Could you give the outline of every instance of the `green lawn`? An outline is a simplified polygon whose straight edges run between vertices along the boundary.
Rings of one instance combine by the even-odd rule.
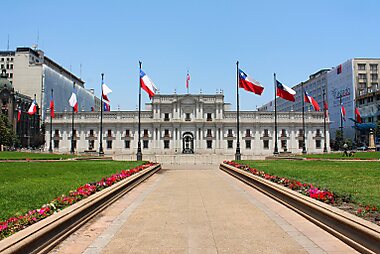
[[[380,159],[380,152],[356,152],[353,157],[348,157],[344,156],[343,158],[343,152],[338,152],[340,153],[319,154],[315,154],[305,155],[302,157],[309,158],[328,159]]]
[[[25,214],[29,210],[40,208],[44,204],[48,203],[56,197],[69,192],[86,183],[100,181],[104,176],[109,176],[124,169],[132,168],[143,163],[139,162],[96,161],[67,161],[65,162],[35,162],[31,163],[25,162],[6,162],[0,163],[0,177],[1,181],[0,188],[0,221],[15,215]]]
[[[344,195],[351,194],[354,202],[358,203],[375,205],[380,208],[380,162],[356,162],[334,161],[304,161],[268,160],[266,161],[239,161],[239,163],[249,165],[267,173],[279,176],[298,180],[304,183],[310,183],[316,186],[322,187],[334,192],[339,195]]]
[[[67,154],[59,154],[39,153],[19,152],[0,151],[0,160],[23,160],[27,159],[36,160],[43,160],[56,159],[54,160],[73,158],[78,156]]]

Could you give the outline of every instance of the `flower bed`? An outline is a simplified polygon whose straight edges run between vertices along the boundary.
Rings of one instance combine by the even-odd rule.
[[[123,170],[119,173],[106,177],[95,183],[88,183],[84,185],[79,187],[74,191],[70,191],[68,195],[63,195],[56,198],[49,203],[44,205],[39,209],[29,211],[24,215],[16,217],[12,217],[4,221],[0,222],[0,240],[11,235],[18,231],[19,231],[53,214],[58,212],[67,207],[83,199],[116,183],[155,164],[152,163],[147,163],[132,169],[127,170]]]
[[[378,207],[371,205],[353,204],[349,202],[352,205],[340,205],[347,202],[344,200],[348,197],[339,197],[334,193],[326,189],[321,189],[308,183],[302,183],[298,181],[293,179],[289,179],[268,174],[263,171],[260,171],[255,168],[240,164],[233,161],[224,161],[224,163],[249,172],[257,176],[261,177],[265,179],[289,188],[310,197],[326,203],[334,205],[342,209],[369,220],[379,225],[378,216]]]

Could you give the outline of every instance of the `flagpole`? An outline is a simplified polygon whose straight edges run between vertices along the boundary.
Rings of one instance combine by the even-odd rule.
[[[186,83],[187,81],[187,94],[189,94],[189,80],[188,79],[189,75],[189,71],[187,69]]]
[[[340,100],[340,126],[342,138],[342,141],[344,141],[343,125],[343,118],[342,105],[343,107],[342,102],[342,96],[341,94],[339,98]]]
[[[241,160],[240,146],[239,133],[240,132],[239,125],[239,65],[239,61],[236,62],[237,70],[237,81],[236,85],[237,85],[236,89],[237,93],[237,140],[236,147],[235,160]]]
[[[33,123],[32,121],[33,127],[32,125],[33,130],[32,134],[33,136],[32,143],[33,147],[35,145],[36,129],[36,114],[38,114],[38,112],[35,112],[33,115]],[[36,104],[36,106],[35,106],[37,110],[36,94],[34,94],[34,101]]]
[[[52,143],[52,113],[50,112],[50,137],[49,152],[51,153],[53,152]],[[51,89],[51,99],[52,101],[53,99],[53,89]],[[51,106],[50,108],[50,111],[52,110]],[[50,102],[51,105],[51,100]]]
[[[277,133],[277,104],[276,100],[277,92],[276,93],[277,89],[277,86],[276,73],[274,73],[274,93],[275,97],[274,95],[275,111],[275,142],[274,153],[273,151],[274,155],[275,155],[279,154],[278,150]]]
[[[103,144],[103,128],[102,124],[103,112],[103,87],[104,77],[104,73],[101,73],[101,79],[102,77],[101,86],[101,106],[100,123],[100,132],[99,136],[100,138],[99,145],[100,143],[99,150],[99,156],[100,156],[104,155]]]
[[[327,147],[326,140],[327,140],[326,133],[326,114],[325,99],[325,89],[323,89],[323,98],[324,114],[324,147],[323,152],[325,153],[329,152],[327,151]]]
[[[304,88],[304,84],[305,83],[301,82],[302,92],[302,96],[301,94],[302,100],[302,120],[303,136],[302,149],[302,153],[305,154],[307,153],[306,148],[305,141],[306,137],[305,132],[305,120],[304,105],[305,95]]]
[[[137,155],[137,161],[142,161],[141,141],[141,134],[140,136],[141,130],[141,78],[140,76],[141,74],[139,74],[139,103],[138,120],[138,147],[136,157]],[[142,63],[140,60],[139,63],[140,73],[141,73]]]
[[[72,129],[71,144],[71,153],[74,154],[74,107],[72,107]],[[73,91],[75,87],[75,82],[73,82]]]

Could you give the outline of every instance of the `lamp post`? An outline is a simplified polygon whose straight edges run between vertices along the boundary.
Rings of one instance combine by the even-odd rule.
[[[273,155],[277,155],[279,154],[278,149],[277,132],[277,104],[276,100],[277,92],[277,84],[276,75],[274,72],[274,94],[275,112],[275,143]]]
[[[302,139],[303,137],[302,148],[302,153],[305,154],[307,153],[306,149],[305,138],[306,140],[305,129],[305,121],[304,104],[305,97],[304,88],[304,84],[305,83],[301,82],[302,92],[302,121],[303,135]]]

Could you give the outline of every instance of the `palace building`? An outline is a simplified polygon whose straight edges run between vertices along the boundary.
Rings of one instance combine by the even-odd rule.
[[[200,155],[207,159],[222,157],[226,159],[234,156],[236,149],[237,127],[236,121],[237,112],[230,110],[230,104],[225,102],[223,93],[211,94],[173,94],[169,95],[157,94],[152,98],[152,102],[146,104],[146,109],[141,112],[141,143],[143,160],[160,161],[164,158],[173,158],[180,156]],[[125,159],[136,159],[136,155],[138,143],[138,111],[119,111],[103,112],[103,144],[105,155],[120,156]],[[272,155],[274,150],[274,112],[246,111],[240,111],[240,147],[243,160],[254,156],[261,156]],[[76,153],[98,153],[99,147],[100,112],[79,112],[74,115],[74,147]],[[278,145],[280,153],[287,153],[298,154],[302,152],[302,112],[279,112],[278,117]],[[322,153],[324,146],[324,117],[323,112],[305,112],[306,148],[308,153]],[[67,153],[71,150],[72,126],[72,112],[61,112],[53,119],[52,132],[53,152]],[[46,138],[46,151],[49,147],[50,132],[47,124]],[[329,150],[329,133],[327,122],[326,134],[327,146]]]

